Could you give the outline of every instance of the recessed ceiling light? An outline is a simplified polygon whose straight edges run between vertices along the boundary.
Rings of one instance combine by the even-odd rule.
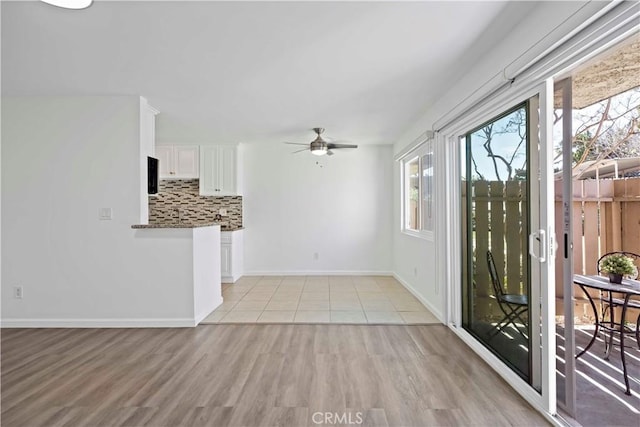
[[[41,0],[44,2],[51,5],[63,8],[70,9],[83,9],[88,7],[91,5],[93,0]]]

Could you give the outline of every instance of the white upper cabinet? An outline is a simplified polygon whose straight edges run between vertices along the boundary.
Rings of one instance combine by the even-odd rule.
[[[199,146],[174,146],[174,162],[176,175],[182,178],[199,178]]]
[[[205,145],[201,146],[200,167],[200,195],[207,195],[222,196],[231,195],[237,195],[237,147],[233,145]]]
[[[159,175],[160,179],[166,179],[167,177],[171,177],[171,173],[173,168],[173,146],[165,145],[157,145],[155,149],[155,157],[159,159],[158,165]]]
[[[156,145],[156,156],[159,160],[159,171],[160,179],[192,179],[199,178],[199,146],[195,145]]]

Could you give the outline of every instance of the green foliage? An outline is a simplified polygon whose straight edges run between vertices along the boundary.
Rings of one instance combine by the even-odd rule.
[[[527,172],[526,168],[517,168],[515,169],[514,180],[518,180],[523,181],[527,179]]]
[[[419,199],[419,192],[418,188],[414,187],[411,187],[409,190],[409,196],[410,200],[414,201],[418,201]]]
[[[609,273],[626,275],[630,275],[636,273],[636,268],[634,264],[633,259],[624,255],[620,254],[613,254],[604,258],[600,263],[600,271],[605,273]]]
[[[590,148],[591,141],[593,137],[589,131],[588,131],[575,135],[573,146],[573,163],[574,165],[581,162],[586,150]],[[584,160],[597,160],[597,152],[594,150],[590,150]]]

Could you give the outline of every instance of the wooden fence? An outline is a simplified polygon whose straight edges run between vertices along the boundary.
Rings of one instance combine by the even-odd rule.
[[[640,178],[582,180],[573,182],[573,252],[574,274],[597,274],[597,260],[602,254],[613,251],[625,251],[640,253]],[[555,190],[555,212],[556,232],[560,245],[556,259],[556,298],[563,298],[562,259],[563,214],[562,209],[562,182],[557,180]],[[591,316],[591,311],[581,290],[576,287],[575,294],[577,301],[576,316],[586,315]],[[632,316],[638,315],[631,312]],[[558,309],[562,309],[561,304]]]
[[[526,220],[527,216],[527,188],[525,181],[476,181],[472,183],[473,202],[472,234],[474,272],[472,278],[474,286],[474,297],[478,299],[474,307],[475,318],[497,315],[498,308],[493,301],[481,302],[484,298],[490,298],[493,294],[486,258],[487,249],[492,251],[498,272],[508,293],[527,293],[525,278],[528,256]],[[574,272],[578,274],[596,274],[596,260],[607,251],[622,250],[640,253],[640,178],[587,180],[573,182],[573,194]],[[556,181],[556,234],[560,242],[562,235],[562,220],[561,181]],[[562,249],[560,245],[556,259],[556,297],[563,298],[562,263]],[[578,301],[576,315],[591,315],[591,310],[585,302],[581,291],[577,289],[575,294]],[[462,183],[463,223],[466,219],[466,186]],[[467,274],[467,266],[463,264],[463,276]],[[558,315],[562,310],[562,304],[558,304]]]
[[[483,318],[492,317],[499,314],[499,309],[494,300],[488,298],[494,294],[489,273],[486,254],[489,249],[492,253],[500,279],[509,293],[527,293],[526,282],[523,278],[523,273],[527,271],[527,232],[526,228],[527,208],[527,187],[525,181],[474,181],[472,185],[472,208],[473,212],[471,237],[472,241],[474,270],[472,278],[474,286],[474,318]],[[463,220],[466,221],[466,187],[462,186]],[[463,265],[463,274],[466,274],[466,265]]]

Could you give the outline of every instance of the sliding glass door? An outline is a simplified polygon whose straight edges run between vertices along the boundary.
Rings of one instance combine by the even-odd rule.
[[[528,129],[530,125],[529,104],[525,102],[519,105],[466,134],[463,140],[463,185],[462,189],[465,217],[463,224],[463,258],[466,270],[463,280],[465,295],[463,302],[463,326],[474,335],[524,379],[529,382],[531,377],[531,274],[528,253],[528,237],[531,231],[530,216],[531,195],[529,189],[530,159],[530,141]]]
[[[553,215],[549,215],[548,205],[553,206],[551,172],[547,143],[550,139],[546,130],[549,96],[547,92],[548,82],[525,99],[460,136],[461,170],[461,281],[462,327],[538,393],[546,398],[545,406],[555,407],[555,386],[550,402],[549,397],[550,377],[548,368],[553,359],[546,346],[555,339],[549,336],[549,319],[553,319],[553,308],[542,303],[549,299],[549,284],[553,282],[553,265],[548,260],[553,257]]]

